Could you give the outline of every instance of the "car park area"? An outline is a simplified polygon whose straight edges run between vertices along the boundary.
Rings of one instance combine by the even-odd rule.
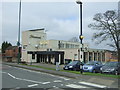
[[[81,67],[83,72],[88,72],[92,74],[93,73],[100,73],[98,74],[102,73],[101,74],[113,75],[111,74],[116,75],[120,75],[120,62],[106,62],[104,65],[102,62],[98,61],[90,61],[84,64],[77,60],[73,60],[75,61],[72,61],[64,66],[63,65],[63,70],[69,70],[76,71],[80,71]]]

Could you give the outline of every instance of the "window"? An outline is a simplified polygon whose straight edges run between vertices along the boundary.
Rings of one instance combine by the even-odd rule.
[[[50,50],[51,51],[52,51],[51,47]]]
[[[25,45],[24,44],[23,49],[26,49],[27,45]]]
[[[79,48],[79,45],[75,45],[75,48]]]
[[[81,58],[82,60],[82,56],[81,54]]]
[[[74,45],[72,43],[72,48],[74,48]]]
[[[61,48],[64,48],[64,44],[62,42],[60,45]]]
[[[69,44],[66,44],[66,48],[69,48]]]
[[[32,54],[32,59],[35,59],[35,54]]]

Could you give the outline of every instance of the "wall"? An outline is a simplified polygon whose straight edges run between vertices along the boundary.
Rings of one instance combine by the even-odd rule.
[[[18,52],[18,48],[13,49],[5,50],[5,56],[17,57]]]
[[[23,31],[22,34],[22,61],[32,62],[31,61],[31,59],[29,58],[33,57],[29,55],[28,57],[27,51],[37,51],[39,48],[38,47],[40,43],[40,41],[45,40],[46,40],[46,32],[45,34],[44,30],[30,30],[28,31]]]
[[[65,54],[64,57],[66,59],[78,60],[78,49],[64,49]]]

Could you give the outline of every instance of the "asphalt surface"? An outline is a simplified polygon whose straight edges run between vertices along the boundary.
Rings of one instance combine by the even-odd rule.
[[[39,68],[25,66],[16,64],[17,63],[3,63],[2,66],[2,72],[1,70],[2,76],[2,88],[13,88],[14,90],[22,88],[46,88],[50,90],[56,89],[59,90],[59,89],[61,90],[73,88],[73,89],[78,88],[76,89],[85,88],[92,88],[92,90],[98,90],[98,88],[111,88],[118,89],[118,79],[112,78],[101,77],[93,76],[89,76],[76,74],[65,72],[49,70],[47,70]]]

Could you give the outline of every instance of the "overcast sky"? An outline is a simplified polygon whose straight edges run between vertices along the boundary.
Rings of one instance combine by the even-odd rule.
[[[64,40],[68,40],[73,37],[78,37],[80,32],[79,31],[79,6],[75,3],[77,2],[22,2],[22,6],[21,25],[21,32],[24,31],[34,29],[45,28],[46,31],[47,29],[47,39]],[[92,36],[95,31],[88,28],[88,24],[92,23],[93,21],[92,19],[95,14],[98,13],[103,13],[108,10],[117,10],[118,8],[118,3],[116,2],[83,2],[83,34],[84,38],[83,42],[89,44],[90,48],[106,49],[110,49],[106,44],[107,42],[111,42],[109,41],[103,42],[103,43],[99,45],[95,45],[95,42],[92,41]],[[1,21],[0,23],[2,23],[2,41],[0,39],[0,43],[4,42],[3,41],[7,41],[13,44],[14,45],[16,45],[17,41],[18,33],[18,13],[19,3],[17,2],[2,2],[2,7],[0,5],[0,9],[2,8],[2,22]]]

